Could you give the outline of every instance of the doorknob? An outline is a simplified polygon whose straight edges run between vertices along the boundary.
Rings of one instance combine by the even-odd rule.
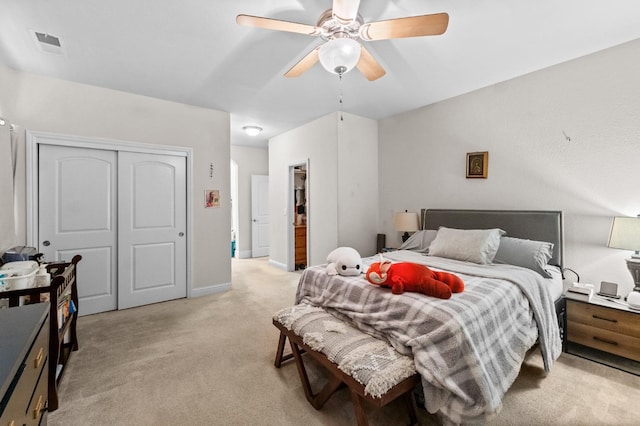
[[[43,241],[42,245],[46,247],[48,247],[50,245],[50,241],[46,240],[44,241]]]
[[[184,235],[184,232],[179,232],[178,236],[181,237],[185,236]]]
[[[251,220],[254,222],[258,222],[258,220],[256,219]]]

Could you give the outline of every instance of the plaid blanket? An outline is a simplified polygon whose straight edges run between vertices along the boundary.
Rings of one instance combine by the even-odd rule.
[[[417,371],[421,374],[427,411],[438,413],[450,422],[457,423],[483,421],[499,412],[503,396],[517,377],[526,353],[538,339],[547,371],[561,353],[561,344],[554,306],[543,278],[538,274],[523,268],[507,265],[480,265],[423,255],[407,251],[399,251],[384,254],[390,260],[422,263],[434,269],[456,272],[465,282],[465,290],[445,301],[415,293],[393,294],[388,290],[369,284],[363,276],[355,277],[328,276],[323,265],[311,267],[305,270],[300,280],[296,296],[296,303],[304,302],[318,306],[365,332],[388,342],[400,353],[413,356]],[[379,258],[363,258],[364,270]]]

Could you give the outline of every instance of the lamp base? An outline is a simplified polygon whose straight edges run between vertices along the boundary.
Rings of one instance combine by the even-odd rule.
[[[633,291],[627,295],[627,302],[629,306],[635,309],[640,309],[640,292],[636,291]]]
[[[410,236],[408,232],[404,232],[404,234],[402,236],[402,241],[403,243],[406,242],[406,241]]]

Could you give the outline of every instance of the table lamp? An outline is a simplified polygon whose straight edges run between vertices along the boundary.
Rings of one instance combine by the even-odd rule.
[[[396,230],[400,232],[404,232],[402,237],[402,241],[405,242],[409,237],[409,232],[413,232],[418,231],[418,217],[417,213],[410,213],[405,210],[405,212],[399,212],[395,213],[394,218],[394,225]]]
[[[626,260],[627,266],[633,278],[635,286],[626,298],[630,306],[640,309],[640,216],[637,217],[614,217],[611,229],[611,232],[608,243],[608,247],[634,251],[630,258]]]

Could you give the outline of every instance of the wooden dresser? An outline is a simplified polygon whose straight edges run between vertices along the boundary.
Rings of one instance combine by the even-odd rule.
[[[612,304],[598,303],[567,299],[567,339],[569,343],[574,343],[635,361],[640,363],[640,312],[634,312],[623,307],[619,308]]]
[[[50,309],[48,302],[0,310],[0,379],[1,383],[0,394],[2,398],[0,405],[0,425],[46,425],[48,393],[49,313]]]
[[[300,226],[296,225],[295,228],[295,255],[294,257],[295,269],[302,269],[306,268],[307,258],[307,237],[307,229],[305,224]]]

